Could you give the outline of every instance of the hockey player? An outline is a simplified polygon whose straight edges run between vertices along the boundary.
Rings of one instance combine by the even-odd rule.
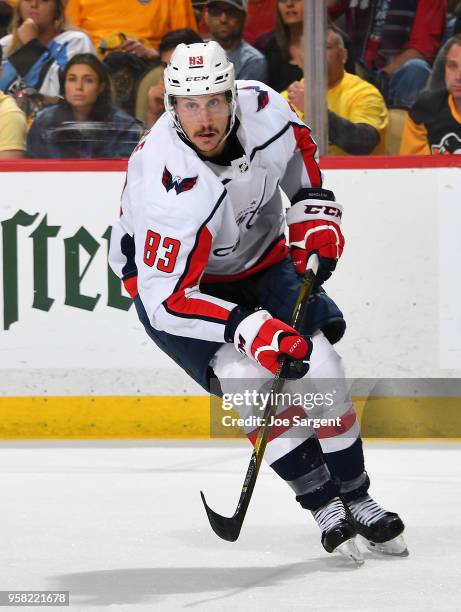
[[[309,254],[318,253],[320,281],[328,280],[345,245],[340,228],[342,209],[331,192],[323,187],[316,146],[308,129],[279,94],[257,81],[234,81],[234,68],[217,42],[178,45],[165,71],[165,113],[140,142],[130,158],[120,216],[112,230],[110,262],[135,302],[138,315],[151,339],[208,392],[213,376],[219,380],[223,394],[248,379],[271,379],[282,356],[305,362],[303,382],[317,377],[344,378],[341,360],[332,345],[340,339],[346,329],[342,313],[319,284],[308,307],[306,325],[302,335],[288,325]],[[360,533],[373,548],[389,554],[406,554],[402,522],[397,514],[386,511],[368,495],[369,479],[365,470],[359,428],[350,398],[345,396],[340,406],[342,426],[316,430],[322,450],[312,429],[298,424],[294,435],[294,407],[285,405],[277,415],[286,417],[290,425],[273,429],[265,457],[273,469],[290,485],[302,507],[311,511],[321,530],[322,543],[327,552],[338,551],[360,563],[362,558],[353,538]],[[291,202],[285,219],[282,190]],[[253,442],[258,431],[246,431]],[[285,222],[289,230],[289,246],[285,238]]]

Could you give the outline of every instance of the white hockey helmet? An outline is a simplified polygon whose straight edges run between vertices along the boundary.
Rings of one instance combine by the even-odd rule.
[[[177,129],[187,138],[182,128],[175,109],[175,98],[181,96],[192,96],[209,95],[219,93],[228,93],[228,99],[230,106],[230,119],[227,131],[221,142],[228,136],[235,122],[236,104],[236,91],[234,66],[229,60],[223,48],[215,40],[204,43],[187,44],[182,43],[178,45],[172,55],[164,72],[165,98],[165,108],[172,118]]]

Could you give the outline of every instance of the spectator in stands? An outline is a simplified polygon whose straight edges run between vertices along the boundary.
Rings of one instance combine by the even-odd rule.
[[[337,5],[338,11],[345,11],[347,30],[352,42],[352,46],[355,57],[359,58],[367,72],[369,80],[376,83],[382,91],[389,106],[403,108],[409,108],[414,102],[425,85],[430,74],[431,65],[440,46],[446,19],[447,0],[359,0],[328,0]]]
[[[26,136],[27,124],[25,114],[20,110],[12,96],[6,95],[0,89],[0,159],[15,159],[23,157],[26,146]],[[2,72],[1,63],[1,46],[0,49],[0,77]]]
[[[13,97],[0,91],[0,159],[15,159],[24,157],[24,152],[26,148],[26,137],[27,123],[25,114],[20,110]]]
[[[145,60],[151,60],[158,59],[158,47],[160,40],[168,31],[181,28],[191,28],[197,31],[197,26],[191,0],[159,0],[153,1],[137,0],[83,0],[69,0],[67,5],[66,12],[70,22],[88,32],[97,48],[104,50],[112,50],[117,49],[131,53]]]
[[[258,48],[255,41],[274,31],[275,25],[276,4],[278,0],[248,0],[247,17],[243,33],[243,39],[248,43]],[[197,20],[199,24],[199,32],[203,39],[210,38],[210,32],[201,11],[202,5],[206,5],[206,0],[192,0],[200,10]]]
[[[327,32],[326,55],[328,71],[328,88],[327,95],[329,138],[328,155],[356,155],[383,154],[385,150],[386,131],[388,124],[388,112],[383,98],[379,91],[372,85],[359,77],[345,71],[344,67],[347,60],[347,53],[341,36],[334,27],[329,27]],[[283,93],[301,116],[304,105],[304,86],[303,82],[296,81]]]
[[[405,122],[400,151],[402,155],[451,154],[461,154],[461,34],[457,34],[446,43],[443,50],[443,55],[440,59],[445,68],[444,75],[444,89],[424,91],[410,110]]]
[[[268,62],[268,84],[278,92],[286,90],[289,85],[295,81],[299,81],[303,76],[304,49],[303,44],[304,0],[276,0],[275,32],[260,36],[255,42],[255,46],[263,52]],[[347,68],[349,72],[355,73],[353,58],[348,52]],[[348,37],[343,33],[343,40],[348,50],[349,46]],[[332,9],[328,7],[329,14]]]
[[[17,94],[21,92],[31,93],[31,88],[46,97],[53,98],[59,96],[59,71],[63,69],[71,57],[79,53],[94,53],[94,48],[88,36],[80,31],[65,29],[65,0],[19,0],[14,9],[11,29],[12,33],[0,39],[3,52],[3,73],[0,79],[0,90]]]
[[[82,28],[90,34],[109,71],[114,88],[114,98],[118,106],[130,114],[135,114],[136,92],[142,76],[159,62],[158,44],[162,36],[173,29],[189,27],[196,30],[197,28],[191,0],[111,0],[69,0],[66,10],[69,20],[75,25]]]
[[[267,83],[274,89],[279,92],[287,89],[290,84],[301,79],[303,75],[303,44],[302,40],[304,11],[304,0],[277,0],[275,33],[268,38],[264,47],[264,52],[268,65],[268,78]]]
[[[207,0],[204,16],[211,35],[211,39],[219,43],[224,49],[229,59],[234,65],[236,79],[267,81],[267,65],[263,54],[255,48],[244,41],[242,37],[248,9],[248,0]]]
[[[147,99],[147,108],[144,117],[144,123],[146,128],[151,128],[164,112],[164,94],[163,67],[165,67],[177,45],[181,43],[187,44],[191,44],[204,41],[195,31],[188,28],[173,30],[165,35],[160,42],[159,47],[160,60],[163,66],[154,68],[145,76],[140,84],[138,95],[146,95]],[[148,86],[147,94],[142,93],[146,88],[144,84]],[[139,114],[136,115],[141,118]]]
[[[72,58],[67,64],[63,72],[62,79],[64,94],[64,100],[39,112],[32,125],[27,137],[27,152],[30,157],[39,158],[63,158],[128,157],[137,143],[143,131],[142,124],[111,104],[111,85],[107,69],[93,54],[80,54]]]

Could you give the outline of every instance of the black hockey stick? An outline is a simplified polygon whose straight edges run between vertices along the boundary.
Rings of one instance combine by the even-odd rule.
[[[290,360],[283,359],[277,371],[270,392],[271,401],[266,408],[263,415],[263,424],[259,430],[236,510],[232,517],[227,517],[217,514],[208,506],[202,491],[200,493],[211,527],[218,536],[227,541],[236,541],[239,536],[255,485],[270,433],[272,418],[276,413],[278,405],[276,400],[278,395],[283,389]],[[291,324],[295,329],[299,331],[304,320],[309,297],[316,279],[318,264],[318,258],[316,253],[309,258],[307,270],[306,270],[293,312]]]

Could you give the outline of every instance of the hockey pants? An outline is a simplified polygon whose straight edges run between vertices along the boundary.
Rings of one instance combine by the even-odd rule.
[[[318,331],[313,336],[313,347],[310,370],[302,381],[286,381],[283,390],[283,401],[278,405],[276,417],[265,452],[265,459],[275,471],[293,490],[302,507],[312,510],[320,507],[339,494],[347,501],[363,496],[368,489],[369,480],[364,468],[364,461],[359,426],[349,392],[347,388],[341,358],[322,332]],[[267,397],[274,376],[249,357],[240,355],[231,343],[221,347],[212,359],[211,366],[220,383],[223,395],[231,401],[235,393],[240,397],[255,398],[254,392],[259,393],[259,397]],[[254,445],[258,431],[250,417],[255,416],[255,402],[249,401],[235,407],[241,417],[250,423],[243,430]],[[316,398],[316,405],[312,406],[312,397]],[[308,407],[305,406],[304,398],[308,398]]]

